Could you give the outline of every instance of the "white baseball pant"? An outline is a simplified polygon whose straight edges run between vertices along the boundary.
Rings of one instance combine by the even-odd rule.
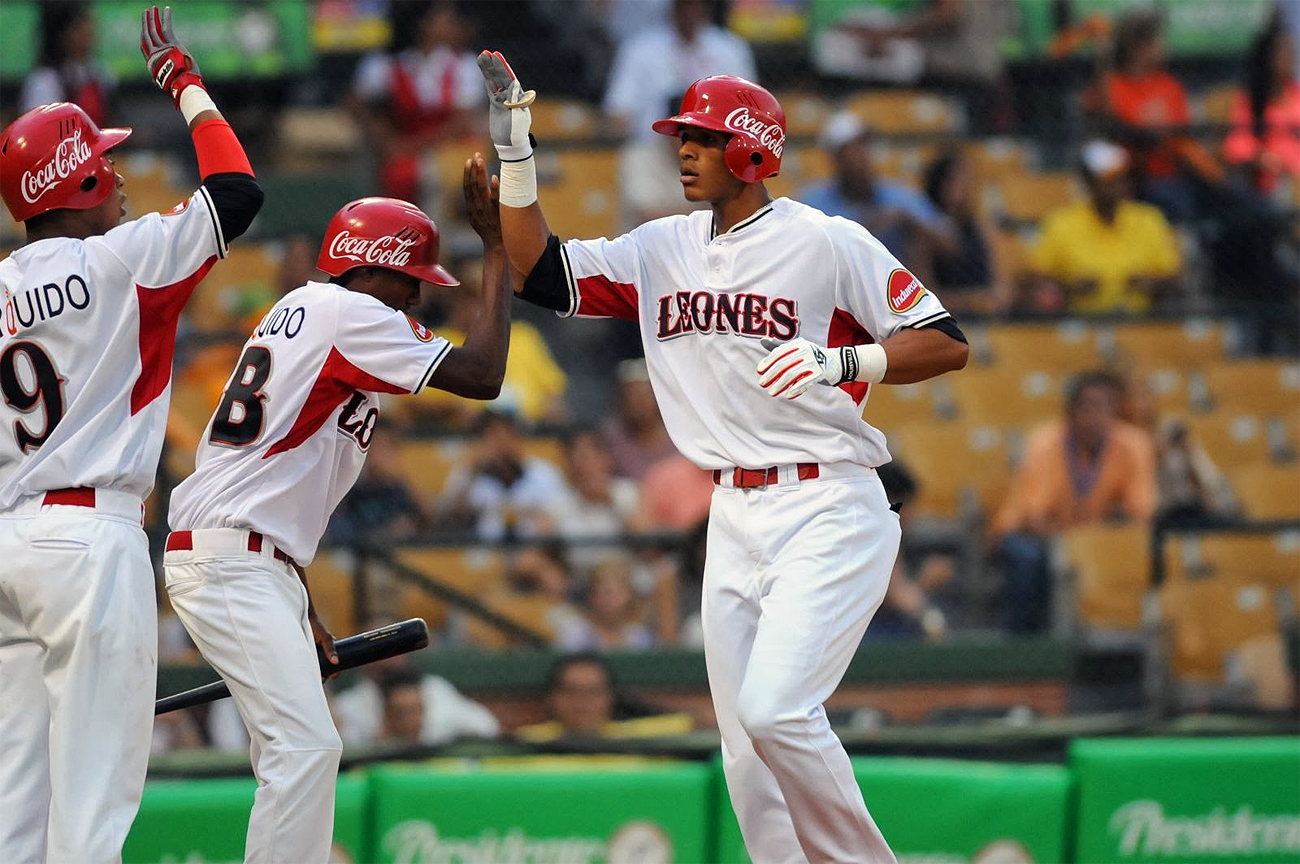
[[[315,646],[308,619],[308,598],[305,587],[289,563],[276,559],[269,539],[261,544],[261,552],[249,552],[249,532],[232,528],[190,531],[192,550],[165,552],[165,583],[175,611],[202,654],[226,682],[251,738],[250,755],[259,784],[250,816],[244,861],[260,864],[324,864],[329,858],[333,835],[335,788],[342,747],[323,690]]]
[[[137,812],[145,781],[152,729],[157,660],[157,605],[138,496],[111,490],[95,490],[95,506],[43,505],[43,495],[31,498],[0,514],[0,860],[10,864],[47,861],[52,864],[120,862],[123,843]]]
[[[759,864],[895,862],[896,858],[866,808],[847,754],[828,723],[823,704],[839,684],[873,614],[883,600],[899,546],[900,526],[874,470],[853,466],[822,466],[819,479],[799,481],[791,466],[783,466],[779,484],[754,489],[716,487],[711,504],[703,589],[702,618],[709,683],[721,736],[724,771],[732,802],[750,858]]]

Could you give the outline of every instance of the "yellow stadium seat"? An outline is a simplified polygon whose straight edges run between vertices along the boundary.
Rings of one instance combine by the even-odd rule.
[[[1208,532],[1181,536],[1169,542],[1165,551],[1166,577],[1171,581],[1222,578],[1294,590],[1300,579],[1300,530],[1289,529],[1262,533]]]
[[[1010,174],[997,180],[995,198],[998,202],[998,208],[1004,217],[1016,222],[1037,222],[1050,212],[1077,199],[1080,195],[1078,182],[1073,174],[1066,172],[1052,172],[1039,174]]]
[[[549,227],[560,239],[610,237],[616,236],[619,205],[619,177],[618,152],[612,148],[559,151],[548,154],[539,152],[538,167],[539,197],[545,208]]]
[[[1245,514],[1252,519],[1300,519],[1300,464],[1294,461],[1283,466],[1265,463],[1241,466],[1232,471],[1229,479]],[[1300,565],[1292,574],[1300,580]]]
[[[353,587],[353,576],[349,555],[321,549],[306,571],[313,603],[319,616],[335,635],[339,637],[357,632],[361,622],[356,621]]]
[[[531,130],[540,141],[548,142],[580,140],[594,137],[601,129],[600,119],[597,110],[585,102],[575,99],[539,98],[531,105]]]
[[[1044,371],[1064,375],[1098,367],[1092,329],[1082,322],[1069,321],[1058,324],[993,325],[988,329],[988,336],[992,365],[1005,372],[1013,374],[1035,371]]]
[[[555,634],[548,615],[556,603],[552,599],[537,595],[517,595],[502,592],[485,598],[485,603],[491,610],[548,639],[553,638]],[[516,644],[516,640],[478,618],[470,618],[468,626],[468,635],[471,643],[487,648],[500,649]]]
[[[1143,525],[1096,525],[1072,529],[1062,538],[1065,555],[1074,575],[1075,596],[1081,621],[1091,628],[1130,630],[1141,630],[1143,601],[1151,585],[1150,528]]]
[[[308,163],[318,163],[350,157],[363,146],[358,125],[344,109],[336,107],[311,107],[297,106],[284,109],[279,119],[276,154],[281,164],[301,172]]]
[[[1218,408],[1264,416],[1281,416],[1300,404],[1300,363],[1277,360],[1251,359],[1223,361],[1206,366],[1203,370],[1206,385],[1214,405]]]
[[[226,257],[215,264],[193,294],[185,312],[188,318],[197,328],[207,330],[234,329],[245,323],[242,318],[245,295],[264,298],[264,302],[273,299],[279,263],[263,243],[239,243],[231,246]]]
[[[1189,417],[1187,421],[1188,428],[1193,440],[1200,444],[1220,469],[1230,474],[1234,469],[1240,466],[1264,462],[1270,458],[1270,447],[1267,434],[1267,424],[1256,415],[1216,412],[1209,415]]]
[[[861,117],[873,130],[883,134],[905,134],[951,132],[960,132],[966,123],[962,112],[955,101],[935,94],[908,90],[870,90],[858,94],[847,101],[845,108]]]
[[[873,385],[870,389],[863,416],[867,422],[885,431],[896,425],[932,422],[936,419],[934,399],[934,386],[929,380],[914,384],[904,385]]]
[[[1062,377],[1042,370],[1013,371],[968,368],[950,378],[949,382],[956,405],[958,418],[968,425],[1012,426],[1026,428],[1062,415]]]
[[[543,459],[559,467],[563,466],[564,456],[564,449],[563,444],[559,438],[549,437],[531,437],[524,440],[523,451],[525,455]]]
[[[1194,580],[1169,580],[1159,589],[1161,614],[1169,629],[1173,673],[1181,678],[1218,682],[1224,678],[1224,661],[1229,653],[1260,637],[1278,633],[1278,616],[1272,589],[1260,583],[1230,578],[1205,578]]]
[[[1220,359],[1223,355],[1225,333],[1221,324],[1200,319],[1192,319],[1184,322],[1158,322],[1126,324],[1102,328],[1098,335],[1103,351],[1111,355],[1114,360],[1127,364],[1136,363],[1149,368],[1193,368]]]
[[[997,228],[991,232],[992,252],[995,259],[999,261],[1007,277],[1013,285],[1025,270],[1028,251],[1025,242],[1018,232]]]
[[[965,152],[973,164],[977,179],[981,182],[994,182],[1011,175],[1029,173],[1033,170],[1035,159],[1033,151],[1033,145],[1027,142],[1009,138],[987,138],[975,142],[967,146]]]
[[[787,123],[787,134],[791,136],[817,136],[830,113],[830,107],[824,98],[817,94],[800,91],[787,91],[775,94],[785,112]]]
[[[436,191],[436,205],[427,210],[436,220],[462,220],[465,209],[463,194],[464,165],[467,157],[476,152],[482,153],[488,162],[490,171],[495,152],[490,139],[470,139],[462,141],[449,142],[435,149],[423,167],[424,172],[432,172],[432,182]]]
[[[1232,109],[1237,98],[1243,91],[1238,85],[1230,84],[1215,87],[1201,95],[1196,102],[1198,118],[1201,122],[1220,124],[1225,124],[1231,122]]]
[[[917,512],[949,518],[959,517],[963,500],[969,494],[986,510],[1002,497],[1011,476],[1006,437],[998,428],[978,427],[954,423],[937,424],[932,422],[889,429],[890,448],[916,476],[918,488],[914,507]]]
[[[417,488],[425,491],[429,497],[435,497],[444,487],[448,477],[456,463],[466,457],[467,445],[463,439],[407,439],[400,442],[398,457],[405,477]]]
[[[400,550],[396,556],[397,562],[431,579],[471,596],[479,597],[499,589],[506,572],[505,554],[500,551],[477,546],[460,548],[410,548]],[[400,606],[404,617],[424,617],[431,627],[444,621],[449,610],[448,603],[408,583],[402,588]]]

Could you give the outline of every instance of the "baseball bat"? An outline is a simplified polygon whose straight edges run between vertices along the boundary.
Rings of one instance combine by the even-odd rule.
[[[378,660],[411,652],[426,647],[429,643],[429,634],[426,622],[419,618],[413,618],[338,640],[333,644],[339,661],[337,665],[328,663],[318,647],[317,651],[322,677],[364,665]],[[228,697],[231,693],[224,679],[156,700],[155,715],[198,705]]]

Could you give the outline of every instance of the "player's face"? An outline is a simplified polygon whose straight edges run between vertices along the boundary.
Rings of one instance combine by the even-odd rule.
[[[372,271],[369,279],[365,279],[357,287],[364,292],[372,295],[391,308],[399,311],[408,312],[420,304],[420,279],[396,271],[377,268]]]
[[[115,172],[114,176],[115,180],[113,188],[107,198],[92,210],[95,227],[95,233],[100,234],[105,233],[118,225],[126,215],[126,196],[123,190],[124,178]],[[105,158],[112,164],[114,160],[110,152],[105,154]]]
[[[694,202],[718,202],[736,197],[744,190],[745,184],[731,173],[725,163],[725,149],[729,135],[710,130],[683,126],[679,133],[680,146],[678,151],[681,182],[686,200]]]

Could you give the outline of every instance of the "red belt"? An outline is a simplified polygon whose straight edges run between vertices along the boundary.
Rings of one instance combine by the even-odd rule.
[[[69,488],[47,491],[43,499],[43,505],[62,505],[94,508],[96,504],[95,489],[82,487]]]
[[[188,551],[193,549],[191,530],[170,532],[165,545],[165,551]],[[249,552],[259,553],[262,551],[264,538],[262,534],[254,531],[249,531],[247,548]],[[277,547],[272,546],[274,559],[287,563],[291,563],[288,554]]]
[[[732,469],[732,485],[737,488],[758,488],[776,484],[779,479],[779,467],[775,466],[765,469],[750,469],[738,468]],[[819,475],[819,466],[815,463],[798,463],[797,468],[798,480],[805,480],[816,479]],[[721,484],[722,470],[713,470],[713,480],[715,484]]]

